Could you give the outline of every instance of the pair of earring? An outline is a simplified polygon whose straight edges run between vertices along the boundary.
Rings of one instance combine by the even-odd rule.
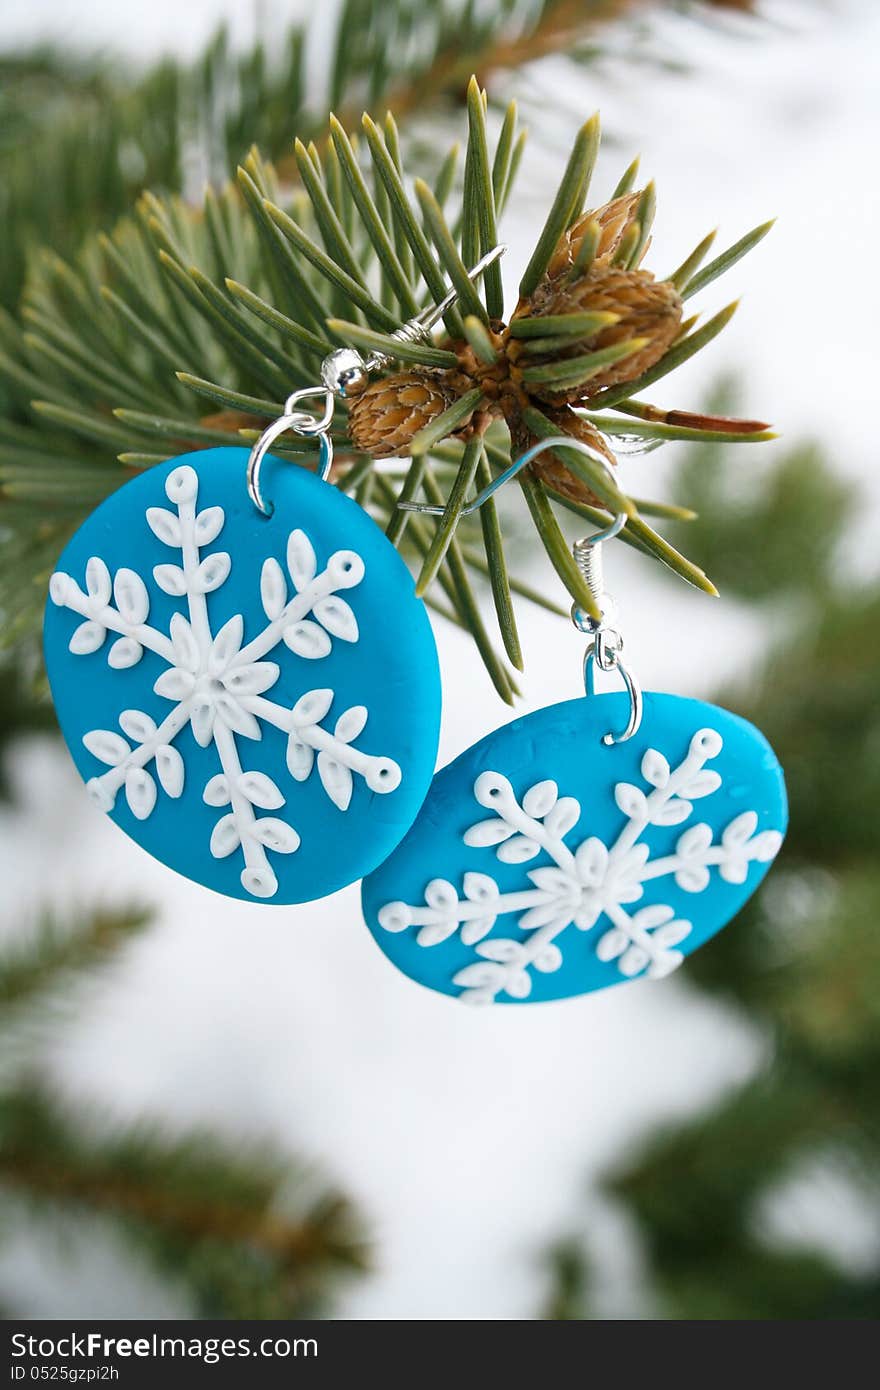
[[[71,539],[52,578],[44,628],[46,664],[62,732],[93,800],[150,853],[184,875],[230,896],[284,905],[319,898],[362,878],[365,921],[390,960],[419,982],[472,1003],[538,1001],[575,995],[643,974],[663,976],[729,920],[756,888],[779,847],[787,820],[781,768],[758,730],[728,712],[669,694],[642,694],[628,666],[602,590],[601,547],[628,518],[575,545],[575,555],[604,615],[597,621],[575,608],[572,620],[589,638],[584,664],[586,695],[524,716],[479,742],[435,776],[441,702],[439,667],[431,627],[405,564],[367,513],[329,482],[334,405],[388,359],[341,349],[325,361],[321,386],[297,391],[253,447],[202,450],[150,469],[106,499]],[[271,444],[285,431],[318,441],[317,473],[273,463],[271,501],[264,495],[263,472]],[[472,511],[545,448],[589,448],[569,438],[545,440],[528,451],[469,505]],[[399,331],[404,339],[425,335],[455,297],[454,293]],[[623,678],[622,693],[595,694],[595,670]],[[476,278],[504,249],[498,246],[470,272]],[[690,824],[695,800],[703,800],[702,819]],[[317,419],[303,407],[317,398],[322,412]]]

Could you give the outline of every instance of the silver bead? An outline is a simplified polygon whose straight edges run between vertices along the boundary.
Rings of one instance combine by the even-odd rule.
[[[321,367],[322,382],[326,389],[336,395],[344,397],[356,394],[366,386],[369,375],[363,358],[357,350],[349,348],[337,349],[325,358]]]

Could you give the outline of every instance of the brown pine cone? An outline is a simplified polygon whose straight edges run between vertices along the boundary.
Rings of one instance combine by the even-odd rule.
[[[544,296],[537,313],[533,310],[529,318],[589,311],[611,312],[618,316],[617,321],[583,340],[578,339],[546,356],[528,354],[528,366],[577,357],[636,338],[649,340],[642,348],[621,360],[605,367],[595,375],[575,386],[558,389],[549,384],[533,384],[530,393],[546,402],[556,404],[584,402],[603,388],[634,380],[661,358],[677,335],[682,315],[682,303],[676,288],[668,281],[657,282],[649,271],[630,270],[594,263],[588,274],[579,279],[558,284],[554,291]],[[517,357],[524,362],[522,350],[517,342]]]
[[[531,467],[536,476],[549,487],[571,501],[592,506],[605,506],[581,479],[571,471],[555,452],[545,451],[534,460]],[[547,415],[560,434],[566,434],[587,444],[602,455],[611,467],[616,466],[617,459],[604,436],[588,421],[570,409],[565,408],[560,410],[548,410]],[[535,438],[530,438],[529,445],[537,442]]]
[[[634,217],[642,195],[638,191],[622,195],[596,209],[584,212],[561,237],[547,270],[547,278],[554,282],[570,270],[576,260],[586,228],[595,220],[602,230],[593,265],[600,265],[609,263]]]
[[[357,450],[377,458],[407,455],[414,436],[451,405],[459,395],[452,384],[439,374],[426,371],[410,370],[391,375],[370,384],[362,393],[351,401],[348,420],[349,434]]]

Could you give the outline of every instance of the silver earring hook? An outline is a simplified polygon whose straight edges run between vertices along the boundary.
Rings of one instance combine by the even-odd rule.
[[[572,548],[573,557],[585,582],[593,594],[600,611],[599,620],[595,619],[574,603],[571,610],[572,622],[579,631],[590,634],[591,640],[584,657],[585,692],[589,695],[594,694],[594,665],[604,672],[616,672],[621,676],[630,698],[630,713],[625,730],[621,734],[607,733],[602,740],[608,745],[625,741],[636,732],[642,718],[642,698],[638,682],[622,661],[623,637],[611,624],[615,607],[604,589],[603,545],[621,532],[629,519],[626,512],[618,512],[603,529],[574,541]],[[472,511],[543,452],[564,447],[597,461],[610,476],[608,460],[602,452],[584,441],[565,435],[545,437],[527,449],[482,492],[471,505]]]
[[[601,452],[584,441],[565,435],[555,435],[543,439],[531,446],[476,495],[473,500],[462,508],[461,515],[468,516],[479,510],[488,500],[513,479],[529,464],[543,452],[564,447],[600,463],[607,470],[609,462]],[[443,515],[447,508],[443,505],[404,501],[397,504],[398,509],[430,515]],[[615,534],[625,525],[628,518],[624,512],[612,523],[618,528],[610,534]]]
[[[376,351],[365,359],[356,349],[341,348],[328,355],[322,362],[320,374],[323,385],[303,388],[292,393],[285,402],[283,413],[262,432],[251,448],[247,465],[247,489],[253,504],[263,515],[270,516],[273,509],[263,496],[260,479],[263,462],[275,440],[288,431],[306,438],[317,437],[320,449],[317,475],[323,482],[328,480],[333,459],[333,443],[330,431],[337,398],[351,394],[353,388],[365,386],[369,373],[393,361],[393,355]],[[429,306],[388,336],[402,343],[427,340],[431,329],[458,298],[458,292],[453,287],[438,304]],[[506,245],[498,244],[487,253],[468,271],[468,278],[474,282],[507,251]],[[296,407],[302,402],[316,399],[323,401],[323,412],[318,420]]]
[[[600,607],[600,619],[594,619],[576,604],[572,605],[571,616],[576,629],[591,636],[583,662],[585,692],[589,696],[595,693],[595,666],[604,673],[617,673],[621,678],[629,697],[629,716],[622,733],[606,732],[601,741],[607,746],[628,741],[640,727],[643,710],[643,699],[638,681],[621,658],[623,636],[609,623],[614,608],[604,589],[602,557],[602,546],[621,532],[629,518],[624,511],[614,516],[606,527],[574,542],[572,549],[575,562]],[[604,454],[584,441],[565,435],[554,435],[543,439],[528,448],[462,509],[463,516],[472,514],[543,452],[564,447],[599,462],[610,475],[608,461]],[[443,516],[446,506],[404,502],[397,505],[404,510]]]
[[[597,667],[602,673],[620,675],[629,699],[629,713],[625,727],[621,732],[608,731],[602,737],[602,744],[611,746],[625,742],[635,734],[640,726],[643,713],[643,699],[639,682],[622,657],[624,643],[623,636],[613,624],[615,609],[604,587],[603,545],[621,532],[629,518],[622,512],[616,515],[607,526],[574,542],[572,548],[573,557],[584,580],[591,591],[599,608],[600,618],[595,619],[576,604],[572,604],[571,615],[575,628],[591,637],[583,658],[583,674],[585,693],[588,697],[595,694],[595,672]]]
[[[458,299],[458,292],[452,288],[442,301],[434,306],[429,306],[410,322],[417,325],[425,332],[429,331]],[[485,272],[488,268],[502,257],[508,249],[506,244],[499,243],[481,257],[467,273],[468,279],[475,283]]]
[[[393,362],[393,354],[375,350],[366,359],[354,348],[340,348],[328,355],[322,363],[321,376],[325,387],[335,395],[347,396],[362,390],[370,373]],[[399,328],[389,334],[390,339],[403,343],[428,342],[431,330],[458,298],[458,291],[452,288],[438,304],[428,306]],[[489,267],[501,258],[507,251],[506,244],[498,244],[477,261],[467,273],[468,279],[475,283]]]

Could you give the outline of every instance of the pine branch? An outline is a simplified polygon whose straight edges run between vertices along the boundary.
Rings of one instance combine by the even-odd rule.
[[[98,1218],[116,1228],[131,1249],[188,1289],[202,1318],[281,1318],[311,1316],[325,1308],[329,1287],[340,1274],[361,1272],[367,1265],[366,1248],[358,1217],[347,1200],[331,1188],[317,1188],[307,1169],[262,1143],[236,1148],[196,1132],[176,1139],[145,1123],[129,1130],[109,1124],[105,1116],[78,1113],[75,1123],[38,1084],[0,1095],[0,1198],[9,1210],[22,1203],[40,1216]]]
[[[554,517],[551,497],[599,519],[622,509],[630,519],[621,537],[712,594],[715,590],[702,571],[657,534],[607,467],[615,435],[639,433],[652,445],[668,438],[752,443],[771,437],[761,421],[726,421],[657,407],[634,396],[706,346],[727,323],[734,305],[697,327],[682,326],[679,288],[638,267],[654,212],[653,186],[584,212],[598,143],[598,120],[591,118],[578,135],[523,276],[519,301],[505,324],[497,274],[470,283],[466,262],[495,244],[498,205],[508,196],[518,133],[516,108],[509,106],[493,148],[484,119],[486,94],[469,85],[463,187],[442,196],[404,168],[396,124],[364,118],[361,144],[335,120],[328,142],[296,144],[300,184],[285,197],[273,166],[252,148],[233,185],[193,209],[177,198],[145,194],[109,235],[93,239],[73,264],[49,254],[33,262],[19,319],[0,317],[0,373],[20,418],[0,428],[0,482],[12,544],[0,570],[0,600],[13,638],[35,629],[46,578],[63,537],[91,505],[125,479],[113,456],[134,467],[213,443],[251,443],[292,388],[318,382],[322,356],[334,342],[396,354],[397,362],[333,421],[337,481],[345,479],[397,543],[419,551],[420,588],[440,581],[505,699],[515,690],[477,609],[467,571],[489,574],[500,635],[514,667],[521,662],[513,606],[517,572],[496,516],[488,512],[466,551],[453,538],[479,474],[501,472],[530,440],[564,433],[591,446],[591,457],[563,448],[539,458],[523,481],[538,536],[571,599],[589,609],[588,595]],[[442,521],[406,522],[371,481],[372,459],[410,455],[409,471],[388,476],[393,495],[444,506]],[[394,336],[416,304],[438,304],[452,283],[460,296],[433,340],[397,347]],[[699,272],[693,254],[679,277],[684,290],[731,267],[765,232],[762,226]],[[441,467],[450,436],[465,443],[455,484]],[[308,463],[309,441],[284,439],[278,456]],[[486,453],[468,443],[485,435]],[[223,408],[206,414],[204,398]]]
[[[432,57],[410,76],[392,83],[381,95],[384,103],[399,119],[424,110],[464,91],[473,70],[479,73],[482,84],[489,85],[493,75],[516,70],[551,54],[574,52],[604,26],[645,8],[643,0],[540,0],[524,7],[503,6],[483,12],[473,5],[445,11],[442,5],[432,6],[430,13],[434,26],[434,43],[427,45]],[[704,0],[704,9],[747,11],[752,8],[752,0]],[[375,105],[380,93],[374,89],[371,99]],[[345,111],[346,118],[352,121],[357,113]],[[333,105],[342,106],[337,94]]]
[[[362,104],[389,109],[402,118],[440,106],[459,105],[473,67],[484,81],[551,53],[575,50],[590,36],[594,58],[596,34],[613,20],[642,11],[646,0],[527,0],[521,4],[477,7],[465,0],[436,0],[428,9],[418,0],[347,0],[331,43],[328,86],[317,97],[306,77],[308,26],[295,25],[269,43],[261,38],[246,52],[236,53],[221,28],[198,60],[188,65],[165,57],[145,72],[102,60],[74,59],[69,51],[46,49],[0,56],[0,219],[5,230],[0,249],[0,305],[16,303],[37,228],[63,256],[74,254],[86,236],[126,212],[144,185],[180,189],[203,178],[219,185],[255,141],[273,158],[285,156],[283,174],[289,178],[297,162],[287,154],[294,130],[306,146],[327,136],[327,109],[335,108],[346,127],[356,124]],[[222,206],[209,203],[214,240],[234,253],[235,243],[222,233]],[[709,8],[749,8],[749,0],[702,0]],[[195,180],[188,170],[200,166]]]
[[[49,992],[67,988],[72,974],[86,972],[93,973],[107,961],[115,958],[120,947],[149,923],[150,915],[145,909],[134,907],[112,911],[100,909],[71,924],[63,924],[47,912],[22,939],[2,942],[0,949],[0,1010],[28,1008]]]

